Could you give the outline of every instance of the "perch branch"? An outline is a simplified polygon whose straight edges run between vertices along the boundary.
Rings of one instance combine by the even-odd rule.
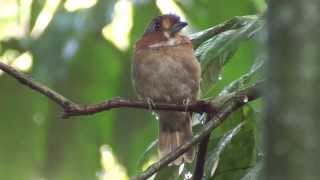
[[[204,101],[198,101],[189,105],[186,108],[186,106],[182,104],[160,103],[154,103],[150,104],[145,101],[133,100],[124,99],[120,98],[115,98],[117,99],[108,100],[99,104],[93,105],[84,105],[70,106],[63,111],[65,111],[63,117],[66,118],[73,116],[86,115],[94,114],[100,112],[105,111],[116,108],[133,108],[144,109],[151,110],[149,109],[156,110],[177,111],[198,112],[215,113],[216,109],[212,104]]]
[[[0,69],[7,73],[9,75],[13,77],[21,83],[25,85],[47,97],[52,100],[60,106],[64,111],[63,117],[68,118],[72,116],[89,115],[109,110],[115,108],[122,108],[126,107],[128,108],[151,109],[156,110],[179,111],[198,112],[215,113],[215,107],[210,103],[202,101],[197,102],[186,106],[182,104],[160,103],[153,103],[151,104],[144,101],[123,99],[119,98],[114,99],[105,101],[101,103],[92,105],[84,105],[78,104],[66,98],[60,94],[53,90],[35,81],[27,75],[23,73],[18,71],[12,67],[1,62],[0,63]]]
[[[176,149],[176,150],[170,153],[161,159],[157,162],[153,164],[146,170],[140,174],[132,178],[134,180],[144,180],[150,177],[155,173],[168,164],[184,153],[192,146],[198,143],[210,134],[212,130],[219,126],[232,112],[243,106],[249,102],[258,98],[262,95],[260,90],[263,83],[259,82],[254,85],[248,88],[239,91],[233,94],[218,110],[212,118],[203,128],[200,132],[194,135],[192,139]],[[197,180],[199,179],[194,179]]]

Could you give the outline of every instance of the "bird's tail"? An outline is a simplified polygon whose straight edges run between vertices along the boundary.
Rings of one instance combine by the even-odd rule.
[[[160,123],[159,132],[159,145],[160,157],[164,156],[186,142],[192,138],[192,133],[191,116],[189,113],[181,112],[166,112],[162,111],[158,113],[160,120],[159,118]],[[189,150],[179,157],[173,162],[175,165],[179,165],[184,162],[188,162],[189,163],[193,161],[194,157],[194,149],[191,147]]]

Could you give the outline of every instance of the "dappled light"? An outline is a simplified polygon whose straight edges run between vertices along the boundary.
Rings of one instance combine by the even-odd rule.
[[[97,0],[68,0],[64,3],[64,7],[67,8],[65,9],[71,12],[74,11],[81,9],[84,9],[89,8],[93,6],[97,3]]]
[[[46,1],[44,6],[36,20],[35,24],[31,32],[31,37],[36,38],[40,36],[46,28],[52,19],[59,5],[61,0],[49,0],[47,1]]]
[[[129,44],[129,34],[131,30],[133,24],[132,13],[132,2],[129,0],[120,0],[115,4],[114,9],[113,17],[111,23],[105,26],[102,31],[103,36],[107,39],[114,43],[118,48],[122,50],[126,50],[128,48]]]
[[[8,50],[1,56],[0,57],[0,62],[3,62],[12,66],[21,71],[26,72],[30,70],[32,68],[33,60],[32,54],[29,52],[25,52],[21,54],[19,52],[12,50]],[[1,76],[3,72],[0,69],[0,74]]]
[[[120,165],[118,161],[114,155],[111,148],[107,145],[102,145],[100,149],[101,157],[101,162],[103,170],[99,173],[98,174],[100,180],[108,180],[112,179],[123,180],[129,180],[129,179],[126,173],[125,168],[121,165]]]
[[[14,67],[19,70],[24,71],[29,71],[32,67],[33,61],[32,54],[30,52],[26,52],[24,53],[19,56],[14,60],[12,60],[14,61],[10,64]]]
[[[29,19],[30,8],[31,0],[22,0],[21,3],[24,6],[19,6],[15,0],[3,0],[5,1],[0,1],[0,7],[4,7],[6,8],[1,8],[0,15],[0,39],[8,38],[13,37],[22,37],[26,35],[27,29],[27,23]]]
[[[179,15],[180,18],[185,21],[186,20],[188,19],[186,18],[185,14],[175,2],[174,0],[156,0],[156,4],[157,6],[160,10],[162,14],[174,13],[175,14]]]

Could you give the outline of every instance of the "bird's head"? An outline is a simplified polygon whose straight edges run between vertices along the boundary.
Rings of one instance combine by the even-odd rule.
[[[147,28],[144,33],[144,36],[151,34],[157,33],[161,33],[162,34],[167,38],[173,37],[179,32],[186,26],[189,25],[185,22],[181,21],[179,16],[172,14],[166,14],[164,15],[158,16],[153,19]]]

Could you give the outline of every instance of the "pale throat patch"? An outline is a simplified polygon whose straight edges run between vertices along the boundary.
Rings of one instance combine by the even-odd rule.
[[[170,36],[168,32],[164,32],[164,36],[166,37],[166,40],[158,42],[159,43],[152,44],[147,47],[151,48],[155,48],[169,46],[175,46],[180,44],[181,43],[178,39],[171,37]]]

